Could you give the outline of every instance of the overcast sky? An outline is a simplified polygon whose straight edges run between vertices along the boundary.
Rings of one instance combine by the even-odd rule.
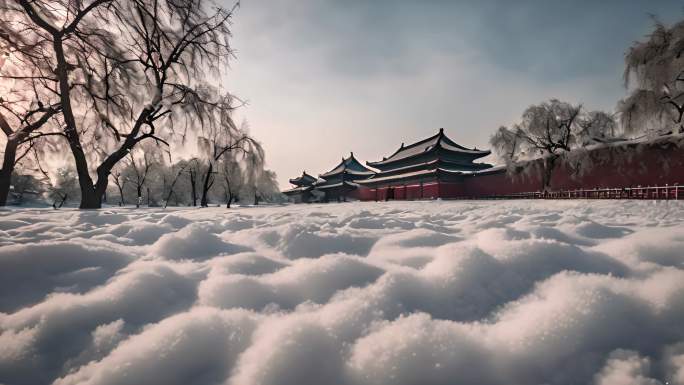
[[[497,127],[515,122],[527,106],[554,97],[596,109],[613,110],[617,100],[626,94],[622,84],[623,56],[628,45],[648,33],[652,24],[649,13],[668,23],[684,17],[684,2],[672,0],[639,0],[567,1],[547,0],[502,1],[278,0],[244,0],[233,21],[233,45],[237,56],[228,75],[230,90],[250,104],[238,112],[238,119],[248,119],[253,134],[264,143],[269,168],[277,172],[282,189],[288,186],[287,180],[304,170],[315,175],[329,170],[351,151],[362,161],[375,161],[395,151],[402,141],[408,143],[431,135],[441,127],[459,144],[487,148],[488,138]]]

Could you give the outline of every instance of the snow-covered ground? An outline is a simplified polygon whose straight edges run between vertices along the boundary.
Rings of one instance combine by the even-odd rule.
[[[462,202],[393,202],[226,209],[210,209],[10,210],[0,211],[0,384],[20,384],[308,384],[684,384],[684,202],[561,201],[466,201]]]

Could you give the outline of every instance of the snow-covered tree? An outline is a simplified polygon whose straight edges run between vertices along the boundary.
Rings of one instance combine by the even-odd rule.
[[[514,170],[518,167],[516,163],[522,160],[529,160],[539,156],[543,159],[542,178],[542,189],[547,190],[550,186],[552,174],[558,160],[562,155],[576,148],[580,148],[589,144],[606,141],[610,138],[614,137],[616,128],[615,120],[607,113],[600,111],[592,111],[586,112],[581,105],[575,105],[552,98],[550,101],[528,107],[523,114],[521,122],[508,127],[502,127],[491,137],[490,142],[494,150],[503,161],[509,166],[509,170]],[[534,164],[527,162],[528,166]]]
[[[231,153],[224,157],[220,164],[220,179],[226,205],[226,208],[230,208],[232,203],[238,199],[240,191],[242,190],[245,181],[244,170],[234,153]]]
[[[618,103],[621,123],[628,133],[634,135],[646,135],[651,137],[676,132],[684,132],[684,56],[684,20],[669,27],[656,20],[653,30],[644,41],[637,41],[630,47],[625,56],[625,85],[630,91],[629,95]]]
[[[215,165],[222,159],[227,156],[236,161],[246,157],[253,160],[264,158],[264,152],[262,146],[248,134],[248,124],[245,121],[239,128],[234,124],[228,108],[221,116],[221,124],[210,127],[199,136],[198,141],[200,152],[205,159],[206,165],[203,176],[201,206],[205,208],[208,204],[208,194],[216,179],[216,174]],[[253,161],[247,167],[259,167],[263,164],[258,161]],[[235,162],[228,162],[229,165]]]
[[[269,202],[283,202],[284,200],[282,194],[280,193],[276,174],[271,170],[263,170],[257,179],[256,184],[256,195],[258,199],[263,200]]]
[[[100,208],[113,167],[143,140],[163,145],[172,137],[186,135],[220,123],[219,117],[227,107],[220,86],[221,72],[233,52],[228,43],[230,35],[229,23],[233,10],[221,8],[209,0],[164,1],[140,0],[97,0],[85,1],[63,0],[5,0],[2,13],[18,23],[2,26],[11,30],[12,37],[21,34],[45,42],[42,48],[53,92],[59,100],[58,107],[63,118],[63,133],[67,140],[79,178],[82,208]],[[14,44],[14,53],[30,68],[33,64],[28,58],[32,52],[20,49],[22,44]]]
[[[44,192],[46,187],[43,182],[31,173],[24,173],[17,169],[17,172],[13,173],[10,193],[12,201],[12,204],[21,205],[26,203],[39,201]]]
[[[78,177],[73,167],[64,167],[59,169],[54,177],[49,179],[50,186],[49,189],[48,196],[52,201],[52,206],[55,208],[60,208],[67,202],[76,202],[80,201],[80,191]]]
[[[154,149],[148,146],[147,148],[143,147],[129,153],[127,164],[127,170],[128,172],[126,177],[130,185],[132,185],[135,189],[135,202],[137,208],[143,203],[143,195],[145,188],[149,188],[148,183],[148,179],[151,179],[152,171],[156,168],[159,161],[157,154],[153,151]],[[149,200],[149,193],[148,195],[148,202]]]

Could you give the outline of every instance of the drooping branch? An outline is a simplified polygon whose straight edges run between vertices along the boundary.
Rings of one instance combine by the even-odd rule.
[[[575,105],[554,99],[547,102],[531,106],[523,113],[522,122],[510,128],[502,127],[493,135],[490,141],[494,149],[505,162],[510,172],[517,172],[518,168],[516,163],[521,160],[526,161],[531,159],[530,154],[538,153],[543,159],[542,182],[542,188],[546,190],[550,187],[551,176],[559,158],[572,150],[595,142],[595,138],[606,138],[615,135],[615,121],[612,116],[600,111],[594,111],[586,112],[581,105]],[[532,163],[528,162],[525,164],[531,167]]]

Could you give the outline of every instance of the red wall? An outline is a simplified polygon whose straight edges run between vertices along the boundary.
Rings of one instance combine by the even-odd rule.
[[[684,139],[670,139],[644,143],[605,147],[579,153],[572,155],[592,164],[582,172],[575,164],[572,157],[559,159],[551,178],[551,190],[565,190],[583,188],[610,187],[623,187],[674,184],[684,184]],[[541,172],[543,165],[543,160],[534,160],[526,172],[511,175],[503,170],[465,176],[462,183],[425,183],[421,194],[420,185],[415,183],[394,187],[394,199],[416,199],[474,197],[538,191],[542,189]],[[377,189],[359,188],[359,197],[363,200],[386,200],[388,187]]]
[[[551,190],[566,190],[584,188],[611,187],[624,187],[673,184],[684,184],[684,143],[681,139],[676,141],[661,141],[599,148],[585,153],[584,157],[592,164],[585,172],[579,172],[571,160],[561,159],[555,168],[551,178]],[[467,196],[501,195],[510,193],[538,191],[542,189],[541,173],[543,161],[535,160],[531,172],[510,175],[504,171],[495,173],[469,176],[465,181]]]
[[[418,184],[411,184],[406,187],[406,195],[407,199],[411,200],[418,199],[422,199],[424,195],[421,192],[421,186]]]
[[[412,184],[373,188],[360,187],[357,191],[361,200],[370,201],[374,200],[381,201],[387,200],[390,188],[394,190],[394,200],[408,200],[425,199],[448,198],[454,198],[466,196],[466,192],[464,183],[429,182],[422,185],[418,184]]]

